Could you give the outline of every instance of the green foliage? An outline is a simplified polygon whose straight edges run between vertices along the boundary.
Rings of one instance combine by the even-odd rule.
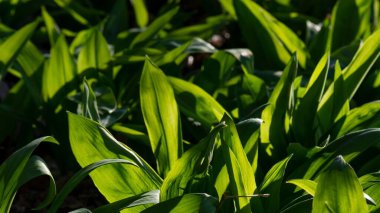
[[[62,211],[63,203],[82,182],[88,175],[106,203],[96,206],[84,205],[67,211],[76,212],[331,212],[379,212],[380,194],[380,125],[379,78],[380,35],[379,24],[379,0],[295,1],[280,0],[272,1],[232,0],[188,2],[179,0],[157,1],[130,0],[98,1],[36,1],[0,1],[0,150],[4,160],[0,167],[0,212],[10,212],[17,201],[16,193],[22,185],[26,194],[31,180],[43,176],[48,179],[44,200],[38,200],[35,210],[54,212]],[[42,141],[60,142],[60,146],[47,146],[36,155],[31,154]],[[62,172],[72,177],[57,190],[56,183],[62,183]],[[49,170],[52,166],[51,158],[57,162],[59,172]],[[54,139],[42,135],[54,135]]]

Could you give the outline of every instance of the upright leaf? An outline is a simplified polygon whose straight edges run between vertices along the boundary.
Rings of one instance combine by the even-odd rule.
[[[54,45],[59,36],[60,30],[58,26],[48,12],[45,7],[42,7],[41,11],[43,19],[45,23],[49,39],[51,46],[55,46]]]
[[[217,136],[219,132],[226,124],[222,123],[217,126],[203,139],[197,144],[192,147],[184,153],[182,157],[175,163],[173,169],[170,171],[165,179],[161,188],[161,200],[164,201],[175,197],[180,196],[185,192],[197,192],[191,187],[194,185],[201,185],[198,192],[207,191],[207,178],[210,165],[213,158],[213,154]]]
[[[325,134],[330,128],[333,122],[343,116],[341,111],[345,105],[354,95],[356,91],[372,66],[380,55],[380,30],[378,30],[368,38],[363,45],[358,51],[351,62],[343,71],[342,75],[343,80],[337,77],[337,82],[330,85],[326,92],[323,96],[319,104],[318,109],[318,116],[322,133]],[[337,96],[337,94],[333,91],[339,88],[338,87],[344,92]],[[340,86],[340,84],[344,84]]]
[[[68,113],[69,127],[69,132],[70,144],[75,157],[81,167],[85,167],[93,163],[106,159],[128,159],[140,167],[125,164],[121,165],[110,165],[106,167],[99,168],[91,173],[90,175],[96,186],[109,202],[112,202],[139,194],[159,188],[161,186],[162,180],[144,160],[128,147],[118,141],[103,127],[97,123],[84,117],[70,113]]]
[[[51,55],[49,60],[45,62],[45,67],[43,75],[43,91],[42,89],[44,99],[47,100],[54,98],[56,94],[64,97],[71,90],[70,86],[70,82],[74,80],[76,76],[76,72],[75,63],[70,53],[64,36],[60,35],[57,40],[51,51]]]
[[[4,73],[9,67],[12,62],[16,57],[20,51],[24,46],[36,28],[39,22],[40,21],[35,21],[31,23],[30,23],[14,33],[2,43],[0,45],[0,58],[0,79],[2,79],[4,75]]]
[[[304,95],[301,100],[299,105],[295,111],[293,117],[293,131],[297,141],[307,146],[312,146],[316,145],[314,137],[315,133],[317,127],[315,126],[318,104],[322,96],[324,89],[328,71],[329,65],[329,55],[325,54],[321,59],[314,71],[310,79]]]
[[[228,126],[222,130],[222,148],[226,163],[228,174],[229,175],[231,192],[233,196],[236,196],[235,201],[238,211],[245,212],[251,212],[250,203],[250,198],[245,196],[253,195],[256,188],[256,185],[254,176],[250,162],[248,160],[241,143],[236,128],[232,119],[226,114],[225,114],[222,119],[226,124]]]
[[[281,158],[283,154],[286,147],[285,128],[285,118],[287,111],[291,107],[292,103],[292,99],[293,93],[292,85],[296,75],[297,71],[297,62],[296,55],[294,55],[284,70],[280,80],[279,80],[270,97],[268,101],[269,105],[263,110],[262,115],[263,123],[260,130],[261,141],[264,145],[268,155],[272,155],[277,158]]]
[[[149,15],[147,10],[145,4],[144,0],[130,0],[134,9],[136,21],[138,26],[141,27],[145,27],[148,23],[149,19]]]
[[[348,163],[346,163],[342,156],[338,156],[330,166],[319,178],[313,202],[313,213],[324,212],[369,212],[363,193],[363,190],[357,177],[354,170],[352,168]]]
[[[179,113],[173,90],[171,86],[163,72],[147,58],[146,58],[140,82],[140,99],[143,116],[148,133],[153,153],[156,157],[158,169],[159,173],[164,176],[172,169],[177,159],[181,157],[183,149],[182,146],[182,142],[181,127]]]
[[[370,32],[371,28],[370,23],[371,6],[372,0],[338,0],[333,9],[331,17],[331,29],[329,33],[329,44],[332,52],[336,50],[341,47],[348,45],[354,41],[360,39],[365,38]]]
[[[137,47],[143,43],[147,42],[157,34],[174,16],[178,11],[179,9],[180,8],[176,7],[157,18],[142,32],[135,37],[132,42],[130,46],[132,48]]]
[[[277,163],[269,170],[265,176],[263,181],[258,190],[261,193],[269,194],[271,195],[267,198],[262,198],[263,205],[266,209],[266,212],[278,212],[280,207],[280,192],[282,184],[283,179],[285,175],[285,170],[289,161],[292,157],[292,155],[290,155],[290,156]]]
[[[309,58],[309,54],[306,49],[306,47],[302,40],[291,30],[285,25],[279,21],[253,1],[247,0],[234,0],[234,5],[240,27],[247,43],[254,53],[257,60],[255,61],[258,67],[263,68],[263,67],[271,69],[279,69],[289,61],[293,52],[297,52],[297,53],[301,67],[305,68],[307,59]]]
[[[107,42],[100,31],[96,27],[91,30],[90,36],[88,37],[81,50],[78,57],[78,69],[79,73],[80,73],[88,69],[104,70],[107,69],[109,63],[111,59],[111,55],[108,46]]]

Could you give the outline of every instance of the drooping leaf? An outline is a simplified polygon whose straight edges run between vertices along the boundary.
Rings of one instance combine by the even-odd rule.
[[[227,127],[222,130],[221,142],[222,146],[223,154],[225,158],[227,169],[230,181],[230,186],[232,194],[236,196],[235,201],[238,211],[247,212],[251,211],[250,205],[250,201],[249,197],[237,197],[242,196],[252,195],[256,188],[256,184],[251,165],[247,158],[240,140],[234,123],[232,119],[226,114],[222,117],[222,122],[224,121],[226,123]]]
[[[269,105],[263,110],[262,114],[262,118],[264,122],[261,126],[260,134],[261,140],[265,147],[267,154],[271,156],[272,155],[276,158],[281,158],[283,154],[286,147],[285,130],[285,117],[287,112],[292,106],[293,101],[292,100],[293,93],[292,86],[294,80],[297,72],[297,62],[296,55],[293,55],[292,59],[290,60],[283,73],[281,77],[273,91],[268,101]]]
[[[60,207],[64,201],[64,199],[68,196],[70,192],[72,192],[79,183],[85,178],[94,170],[102,166],[118,163],[130,164],[131,165],[137,166],[136,164],[128,160],[122,159],[105,159],[100,161],[90,164],[86,166],[71,177],[61,189],[61,190],[54,199],[54,200],[49,208],[48,212],[52,213],[57,211]]]
[[[32,166],[34,162],[35,164],[37,159],[35,158],[31,160],[29,159],[32,153],[39,144],[44,141],[59,144],[54,138],[50,137],[41,137],[31,142],[25,146],[15,152],[2,163],[0,167],[0,198],[1,202],[0,209],[1,212],[9,212],[11,205],[16,194],[17,190],[28,178],[22,176],[25,170],[27,165]],[[31,171],[34,170],[31,168],[27,168]],[[30,162],[30,164],[27,163]]]
[[[287,181],[287,182],[295,185],[304,190],[309,194],[313,196],[315,195],[315,193],[317,186],[317,182],[311,180],[301,179],[294,179]]]
[[[185,192],[197,192],[191,187],[196,188],[198,184],[205,188],[197,189],[203,191],[207,191],[207,179],[209,167],[213,157],[213,153],[216,141],[217,136],[219,132],[226,125],[222,123],[217,126],[203,139],[196,145],[195,145],[185,152],[181,158],[175,163],[173,169],[170,171],[165,179],[161,188],[161,200],[163,201],[180,196]]]
[[[174,164],[181,156],[183,151],[182,144],[181,126],[179,112],[172,87],[171,86],[163,72],[147,58],[146,59],[140,81],[140,99],[143,116],[150,140],[152,150],[157,160],[158,172],[164,177],[173,168]]]
[[[106,197],[109,202],[112,202],[159,188],[161,186],[162,180],[144,160],[128,147],[118,141],[103,127],[97,123],[84,117],[70,113],[68,113],[69,125],[69,133],[71,148],[79,164],[83,167],[104,159],[124,159],[129,160],[138,165],[139,167],[131,165],[112,165],[95,170],[90,175],[100,192]]]
[[[313,213],[318,212],[369,212],[368,207],[364,199],[363,190],[357,177],[354,170],[352,168],[343,158],[342,156],[338,156],[326,171],[322,173],[318,181],[316,191],[313,202]]]

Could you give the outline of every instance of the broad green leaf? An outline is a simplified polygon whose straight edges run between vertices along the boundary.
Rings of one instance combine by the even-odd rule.
[[[83,168],[71,177],[61,189],[61,190],[54,199],[48,211],[49,212],[57,212],[57,211],[60,207],[64,201],[65,198],[74,190],[76,186],[94,170],[102,166],[118,163],[130,164],[131,165],[137,166],[136,164],[128,160],[120,159],[105,159],[88,165]]]
[[[270,194],[269,198],[265,198],[261,199],[262,202],[266,212],[278,212],[280,207],[280,194],[282,183],[285,173],[286,168],[289,161],[292,157],[292,155],[290,155],[290,156],[277,163],[269,170],[265,176],[263,181],[260,186],[258,190],[261,193]]]
[[[47,176],[49,179],[49,187],[48,192],[44,201],[41,202],[38,206],[33,209],[36,210],[40,210],[46,207],[53,201],[54,197],[56,194],[56,186],[54,178],[51,173],[46,163],[43,159],[38,156],[32,155],[34,156],[31,156],[21,176],[21,180],[19,186],[17,187],[20,187],[29,181],[40,176]]]
[[[380,128],[372,128],[350,133],[331,142],[315,154],[309,160],[305,160],[304,164],[299,166],[290,177],[295,178],[303,177],[303,179],[312,179],[316,178],[319,174],[325,170],[338,155],[342,155],[348,163],[349,162],[354,159],[370,147],[377,146],[380,144]]]
[[[287,182],[295,185],[304,190],[309,194],[313,196],[315,195],[315,193],[317,186],[317,182],[313,181],[314,180],[300,179],[294,179],[287,181]]]
[[[334,80],[324,95],[319,105],[320,107],[322,102],[328,100],[328,99],[324,97],[332,97],[322,108],[318,109],[318,125],[319,123],[318,130],[317,139],[322,136],[330,129],[332,125],[345,115],[349,110],[349,100],[346,93],[344,80],[342,74],[339,62],[337,61],[335,64]]]
[[[0,49],[3,51],[0,51],[0,79],[4,78],[4,74],[9,67],[20,51],[24,46],[36,28],[39,22],[38,20],[37,20],[25,26],[19,30],[14,33],[9,37],[2,43],[0,45]]]
[[[60,30],[55,21],[50,15],[44,6],[43,8],[42,6],[41,10],[42,16],[45,23],[49,39],[51,46],[55,46],[54,45],[59,36]]]
[[[90,35],[87,39],[87,42],[85,42],[79,54],[78,59],[78,72],[81,73],[89,69],[106,70],[111,59],[111,55],[108,46],[107,42],[101,33],[97,28],[92,28]]]
[[[252,108],[256,108],[257,107],[259,103],[265,102],[267,97],[267,93],[266,86],[264,81],[258,77],[252,74],[248,73],[244,73],[241,77],[241,84],[239,88],[238,86],[237,93],[237,94],[239,102],[239,117],[244,119],[250,117],[255,110],[256,109],[252,110]]]
[[[122,210],[123,213],[126,212],[132,212],[141,211],[144,209],[138,208],[142,205],[149,204],[155,204],[159,203],[160,191],[158,190],[155,190],[148,192],[128,198],[117,201],[97,208],[92,211],[94,213],[103,213],[118,212]]]
[[[380,209],[380,205],[378,204],[380,199],[380,173],[378,172],[374,173],[371,173],[363,176],[359,178],[360,183],[361,183],[364,190],[367,195],[368,193],[368,197],[373,198],[373,200],[377,201],[377,204],[370,206],[369,207],[370,212],[378,212]],[[366,196],[367,202],[368,204],[368,200]]]
[[[342,136],[350,132],[368,128],[376,127],[380,126],[379,120],[380,116],[380,101],[375,101],[363,105],[359,107],[355,108],[348,112],[348,113],[343,119],[343,123],[335,128],[334,129],[338,137]]]
[[[258,67],[263,68],[263,67],[271,69],[275,68],[279,69],[280,68],[291,60],[293,52],[297,52],[298,59],[301,67],[305,68],[307,59],[309,58],[309,54],[306,49],[306,47],[302,40],[298,38],[296,34],[285,25],[276,19],[256,3],[249,0],[234,0],[234,5],[238,20],[243,36],[255,55],[256,59],[256,63]]]
[[[115,139],[104,127],[97,123],[84,117],[70,113],[68,113],[70,142],[73,153],[81,167],[85,167],[91,164],[104,159],[124,159],[129,160],[138,165],[139,167],[131,165],[112,165],[95,170],[90,175],[96,186],[109,202],[114,202],[129,197],[159,188],[162,184],[162,180],[148,164],[144,160],[128,147]]]
[[[147,10],[145,4],[144,0],[130,0],[133,7],[134,8],[135,16],[137,24],[140,28],[144,27],[148,24],[149,20],[149,15]]]
[[[217,199],[207,194],[201,193],[197,194],[186,194],[183,196],[174,198],[157,204],[141,212],[146,213],[153,212],[151,213],[162,212],[170,212],[177,213],[186,212],[190,213],[205,212],[216,212]]]
[[[370,23],[371,5],[372,1],[364,0],[338,0],[333,9],[331,17],[331,29],[329,33],[329,44],[332,52],[339,48],[349,44],[356,40],[364,38],[368,36],[370,32],[371,28]]]
[[[318,109],[318,115],[321,129],[323,134],[326,133],[331,126],[332,123],[331,120],[335,121],[336,120],[343,116],[341,110],[347,102],[349,100],[353,97],[356,91],[372,66],[380,55],[380,30],[378,30],[368,38],[363,45],[358,51],[349,65],[344,69],[342,74],[343,78],[342,86],[340,86],[344,92],[338,94],[348,98],[343,98],[338,96],[334,91],[337,87],[336,83],[331,84],[322,98],[319,104]],[[342,81],[338,77],[337,81]]]
[[[2,163],[0,167],[0,197],[1,203],[0,208],[0,212],[9,212],[11,205],[16,194],[18,188],[24,183],[27,178],[22,176],[24,171],[27,169],[28,162],[30,162],[29,166],[31,166],[35,160],[31,160],[29,159],[32,153],[39,144],[44,141],[59,144],[54,138],[50,137],[42,137],[37,139],[36,139],[20,149],[15,152]]]
[[[161,16],[155,19],[144,31],[140,33],[135,37],[130,45],[131,48],[134,48],[140,46],[144,43],[149,41],[151,39],[168,23],[174,16],[178,11],[179,9],[180,8],[176,7]]]
[[[76,76],[76,72],[75,63],[70,53],[64,36],[60,35],[57,40],[51,51],[51,56],[49,60],[45,62],[45,69],[44,69],[42,86],[43,90],[42,91],[45,101],[55,98],[60,99],[66,95],[71,91],[70,87],[70,83],[74,80]],[[57,95],[59,97],[54,97]]]
[[[310,79],[304,95],[294,113],[292,122],[293,126],[293,130],[296,140],[302,144],[306,146],[312,146],[317,145],[314,138],[315,132],[317,127],[315,126],[317,109],[324,90],[326,80],[329,66],[329,55],[325,54],[321,59],[314,71]]]
[[[292,101],[293,92],[292,85],[296,75],[297,71],[297,62],[296,55],[294,55],[284,70],[282,75],[276,86],[273,91],[268,101],[269,105],[263,110],[262,114],[262,118],[264,122],[261,126],[260,135],[261,141],[264,145],[266,151],[268,155],[273,156],[278,159],[284,155],[286,147],[285,128],[285,121],[284,121],[287,111],[292,107],[293,99]]]
[[[179,112],[172,87],[163,72],[146,57],[140,82],[140,99],[142,112],[147,129],[153,153],[156,157],[158,170],[161,176],[165,176],[173,168],[174,164],[181,156],[183,151],[182,144],[181,126]]]
[[[212,130],[209,134],[198,143],[185,152],[179,160],[175,162],[174,166],[170,171],[165,179],[161,188],[161,201],[163,201],[183,195],[184,193],[195,192],[194,190],[207,191],[208,183],[207,181],[210,164],[213,158],[214,149],[218,134],[225,125],[224,123],[221,123]]]
[[[148,135],[143,132],[137,130],[124,125],[119,123],[112,125],[111,129],[118,132],[123,134],[128,138],[133,140],[140,141],[145,145],[149,147],[150,147],[150,143]]]
[[[222,122],[224,121],[226,123],[227,127],[223,129],[221,133],[222,147],[223,153],[226,163],[228,173],[230,181],[230,186],[232,195],[237,196],[243,196],[252,195],[256,188],[255,180],[251,165],[247,158],[237,132],[236,128],[232,119],[226,114],[222,117]],[[250,205],[250,199],[247,197],[235,197],[235,203],[238,211],[247,212],[251,212]]]
[[[172,77],[168,77],[170,83],[174,91],[176,98],[177,102],[182,113],[184,113],[187,117],[191,117],[196,121],[200,122],[201,125],[205,125],[208,129],[213,125],[218,123],[222,119],[223,115],[226,111],[214,98],[202,89],[196,85],[192,83],[176,78]]]
[[[338,156],[325,172],[319,177],[317,186],[316,191],[313,202],[313,213],[318,212],[369,212],[368,207],[364,198],[363,190],[357,177],[354,170],[352,168],[343,158],[342,156]]]

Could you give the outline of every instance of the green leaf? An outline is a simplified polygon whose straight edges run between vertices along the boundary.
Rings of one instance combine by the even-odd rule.
[[[328,145],[321,149],[308,160],[297,168],[290,177],[293,178],[303,177],[303,179],[314,179],[330,165],[334,158],[335,158],[339,155],[341,155],[349,162],[357,157],[362,153],[369,148],[380,144],[380,128],[372,128],[350,133],[331,142]]]
[[[207,182],[208,172],[213,156],[214,149],[218,134],[225,125],[226,124],[222,123],[217,126],[204,138],[197,144],[192,147],[184,153],[182,157],[175,163],[173,169],[170,171],[165,179],[161,188],[161,201],[164,201],[184,194],[182,193],[197,192],[193,189],[200,185],[199,191],[207,191]]]
[[[192,83],[176,78],[172,77],[168,77],[170,83],[174,91],[177,102],[182,113],[198,122],[202,125],[205,125],[208,129],[213,125],[218,123],[222,119],[223,115],[226,111],[214,98],[202,89],[196,85]]]
[[[380,126],[379,122],[380,114],[380,101],[374,101],[353,109],[349,111],[347,115],[343,118],[342,125],[336,126],[336,128],[334,128],[335,136],[336,134],[338,138],[339,137],[350,132],[355,131],[362,129],[371,128]]]
[[[338,0],[333,9],[331,17],[331,29],[329,33],[329,44],[332,52],[339,48],[349,44],[356,40],[358,40],[366,37],[369,35],[371,28],[370,24],[371,12],[371,7],[372,1],[360,0]]]
[[[324,89],[328,71],[329,65],[329,55],[325,54],[321,59],[314,71],[310,79],[304,95],[294,113],[293,118],[293,130],[296,140],[302,144],[306,146],[312,146],[316,145],[315,139],[311,136],[315,135],[316,129],[316,116],[318,105],[322,96]],[[310,125],[305,128],[305,124],[309,124]]]
[[[342,89],[345,93],[338,93],[343,96],[348,98],[344,98],[337,96],[334,90],[337,86],[335,82],[331,84],[322,98],[319,104],[318,109],[318,115],[322,133],[326,133],[330,128],[332,123],[331,120],[335,121],[343,116],[341,110],[344,106],[348,100],[352,99],[358,88],[372,66],[380,55],[380,30],[378,30],[369,37],[358,51],[349,65],[344,69],[342,74],[344,82],[343,83]],[[342,81],[338,79],[337,81]]]
[[[149,41],[170,21],[179,10],[179,9],[180,8],[176,7],[169,11],[154,20],[144,31],[140,33],[135,37],[130,45],[131,48],[139,47],[140,46],[144,43]]]
[[[108,41],[113,42],[116,40],[118,34],[123,31],[128,30],[128,26],[129,20],[128,16],[130,12],[128,11],[126,1],[124,0],[116,0],[116,1],[113,6],[111,11],[108,15],[104,28],[104,34]]]
[[[76,75],[76,66],[74,61],[70,53],[64,36],[60,35],[57,40],[51,51],[51,56],[49,60],[45,62],[45,67],[43,75],[42,90],[45,101],[52,99],[57,95],[57,99],[64,97],[71,91],[70,87],[70,83],[75,79]]]
[[[280,193],[283,179],[285,174],[285,170],[287,166],[289,161],[292,157],[292,155],[291,155],[277,163],[269,170],[265,176],[263,181],[260,186],[258,190],[261,193],[270,194],[269,198],[265,198],[261,199],[263,206],[267,209],[264,211],[269,212],[278,212],[280,207]]]
[[[302,40],[298,38],[296,34],[285,25],[276,19],[256,3],[249,0],[234,0],[234,5],[240,27],[243,35],[248,45],[255,55],[257,66],[261,68],[278,69],[290,61],[294,52],[297,52],[300,66],[304,68],[306,67],[306,62],[309,57],[306,47]]]
[[[109,202],[112,202],[159,188],[162,184],[162,180],[144,160],[128,147],[118,141],[103,127],[99,124],[93,121],[78,115],[68,113],[69,127],[69,134],[71,147],[75,157],[81,167],[83,167],[104,159],[117,159],[117,158],[129,160],[138,165],[138,167],[131,165],[112,165],[95,170],[90,175],[96,186]]]
[[[315,195],[315,193],[317,186],[317,182],[313,181],[314,180],[298,179],[294,179],[287,181],[287,182],[295,185],[304,190],[309,194],[313,196]]]
[[[158,170],[162,176],[166,176],[169,171],[173,168],[174,164],[182,154],[183,150],[182,143],[181,126],[179,112],[172,87],[171,86],[163,72],[147,58],[146,58],[140,82],[140,99],[143,116],[148,133],[153,153],[156,157]]]
[[[118,132],[123,134],[129,139],[140,141],[145,145],[148,147],[150,147],[150,143],[148,135],[143,132],[137,130],[124,125],[119,123],[114,124],[116,125],[112,125],[111,129]]]
[[[39,144],[44,141],[59,144],[54,138],[50,137],[41,137],[31,142],[25,146],[15,152],[2,163],[0,167],[0,198],[1,202],[0,209],[1,212],[9,212],[11,205],[16,194],[18,188],[24,183],[27,178],[22,176],[28,165],[31,166],[36,163],[36,159],[29,160],[32,153]],[[40,166],[40,163],[36,164]],[[30,164],[27,163],[30,162]]]
[[[159,203],[160,199],[160,190],[155,190],[144,193],[128,198],[117,201],[97,208],[92,211],[94,213],[103,213],[118,212],[122,210],[123,213],[126,212],[132,212],[141,211],[144,209],[138,209],[141,205],[150,204],[155,204]]]
[[[83,45],[78,57],[78,72],[81,73],[89,69],[106,70],[111,59],[111,54],[108,48],[107,42],[99,30],[95,27],[96,28],[92,28],[91,32],[87,40]]]
[[[21,176],[21,179],[18,187],[20,187],[29,181],[40,176],[47,176],[49,179],[49,188],[48,193],[46,196],[45,200],[41,202],[38,206],[33,209],[36,210],[40,210],[44,208],[50,204],[53,200],[56,194],[56,186],[54,178],[51,173],[46,163],[43,159],[38,156],[32,155],[34,156],[31,156]]]
[[[224,121],[226,123],[227,127],[223,129],[221,134],[223,155],[225,159],[228,173],[230,181],[230,186],[233,196],[242,196],[253,195],[256,188],[256,184],[251,165],[247,158],[246,153],[245,153],[235,126],[233,120],[226,114],[222,117],[222,122]],[[247,212],[251,212],[250,205],[250,197],[236,197],[235,201],[238,211]]]
[[[130,0],[133,7],[134,8],[135,16],[137,24],[140,28],[144,27],[148,24],[149,20],[149,15],[147,10],[145,4],[144,0]]]
[[[162,212],[171,212],[175,213],[186,212],[190,213],[205,212],[216,212],[217,199],[207,194],[201,193],[197,194],[186,194],[183,196],[174,198],[157,204],[141,212],[146,213],[153,212],[151,213]]]
[[[260,133],[261,141],[264,145],[265,148],[268,155],[272,155],[276,158],[279,159],[284,155],[286,147],[286,139],[285,120],[286,112],[292,108],[293,99],[292,101],[293,92],[292,85],[294,80],[297,72],[297,62],[296,55],[293,55],[292,59],[290,60],[283,73],[281,77],[273,91],[268,101],[269,105],[263,110],[262,114],[262,118],[264,122],[261,126]]]
[[[88,165],[86,166],[71,177],[61,189],[61,190],[57,195],[51,205],[48,211],[49,212],[57,212],[57,211],[60,207],[64,201],[65,198],[74,190],[76,186],[94,170],[102,166],[118,163],[130,164],[131,165],[137,166],[136,164],[128,160],[120,159],[106,159]]]
[[[346,163],[342,156],[338,156],[330,166],[319,178],[317,187],[313,202],[313,213],[316,212],[369,212],[368,207],[364,199],[363,190],[357,177],[354,170],[352,168],[348,163]]]
[[[13,61],[17,56],[28,40],[38,25],[39,21],[40,20],[37,20],[25,26],[19,30],[14,33],[2,43],[0,45],[0,49],[3,51],[0,51],[0,79],[4,78],[4,74],[9,67]]]
[[[58,26],[55,22],[55,21],[50,15],[44,6],[41,9],[42,16],[45,23],[49,39],[51,46],[55,46],[54,45],[59,36],[60,32],[60,30]]]

